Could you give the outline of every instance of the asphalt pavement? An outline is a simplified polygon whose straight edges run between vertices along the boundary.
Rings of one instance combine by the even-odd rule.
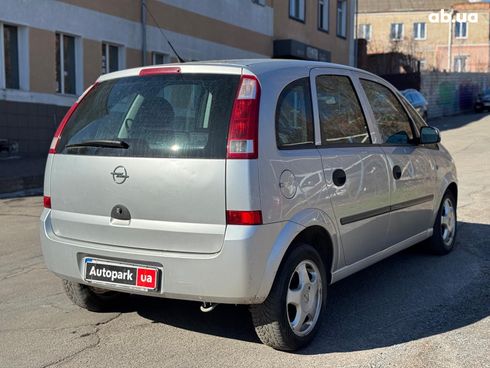
[[[221,305],[210,313],[201,313],[197,303],[132,296],[129,304],[110,313],[91,313],[74,306],[63,294],[60,280],[46,270],[42,259],[38,231],[43,197],[19,198],[0,200],[0,367],[268,367],[445,367],[490,367],[490,115],[466,115],[435,121],[442,131],[443,142],[455,158],[459,176],[459,231],[457,244],[453,253],[443,257],[432,256],[415,246],[333,285],[329,290],[327,313],[319,335],[309,347],[296,353],[279,352],[260,344],[256,336],[246,307]]]

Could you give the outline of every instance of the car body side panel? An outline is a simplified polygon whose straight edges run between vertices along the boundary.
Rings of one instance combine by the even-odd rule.
[[[264,223],[286,221],[304,208],[321,208],[317,203],[320,199],[324,185],[322,175],[322,168],[319,154],[316,148],[296,150],[279,150],[276,145],[275,126],[275,116],[278,97],[283,89],[290,83],[298,79],[307,77],[309,73],[309,68],[294,69],[289,73],[280,74],[272,73],[267,73],[259,78],[262,87],[259,120],[259,166],[260,196]],[[286,198],[281,192],[281,176],[285,170],[290,171],[289,179],[293,194],[292,198]]]

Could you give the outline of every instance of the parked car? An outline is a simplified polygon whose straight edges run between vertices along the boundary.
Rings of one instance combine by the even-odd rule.
[[[425,121],[427,121],[428,115],[428,103],[424,96],[420,92],[415,89],[409,89],[401,91],[402,95],[410,102],[415,109],[422,117]]]
[[[218,62],[199,62],[138,68],[102,75],[71,108],[55,133],[47,160],[41,228],[42,249],[47,267],[62,279],[65,291],[75,304],[92,311],[110,310],[130,293],[203,302],[202,309],[210,312],[218,303],[249,305],[256,332],[263,343],[281,350],[296,350],[311,341],[320,326],[330,285],[401,250],[423,241],[436,254],[445,254],[453,250],[456,235],[457,179],[453,159],[440,142],[439,130],[428,126],[387,81],[364,71],[329,63],[277,60],[238,60]]]
[[[477,98],[475,102],[474,109],[476,113],[480,113],[486,110],[490,112],[490,89],[486,89],[481,93],[477,96]]]

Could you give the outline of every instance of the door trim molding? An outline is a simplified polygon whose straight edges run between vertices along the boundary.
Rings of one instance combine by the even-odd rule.
[[[346,225],[351,223],[378,216],[388,213],[391,211],[391,206],[386,206],[380,208],[371,210],[353,215],[344,217],[340,219],[341,226],[342,225]]]
[[[418,205],[424,203],[432,201],[434,198],[434,194],[425,196],[391,205],[363,212],[357,214],[344,217],[340,219],[341,225],[345,225],[385,214],[391,212],[397,211],[406,208]]]

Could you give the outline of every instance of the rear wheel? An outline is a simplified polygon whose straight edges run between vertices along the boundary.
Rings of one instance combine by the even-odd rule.
[[[440,255],[448,254],[454,247],[457,229],[457,220],[456,201],[454,195],[449,191],[445,193],[445,194],[441,202],[433,230],[433,235],[428,241],[430,250],[434,253]]]
[[[113,310],[116,308],[120,308],[127,298],[128,294],[92,287],[74,282],[65,280],[63,280],[63,285],[65,293],[73,303],[82,308],[95,312],[101,312]]]
[[[313,338],[320,326],[326,299],[327,287],[327,280],[324,265],[318,252],[311,245],[301,244],[289,254],[282,265],[269,295],[263,304],[251,306],[251,313],[256,332],[261,341],[265,344],[279,350],[294,351],[308,344]]]

